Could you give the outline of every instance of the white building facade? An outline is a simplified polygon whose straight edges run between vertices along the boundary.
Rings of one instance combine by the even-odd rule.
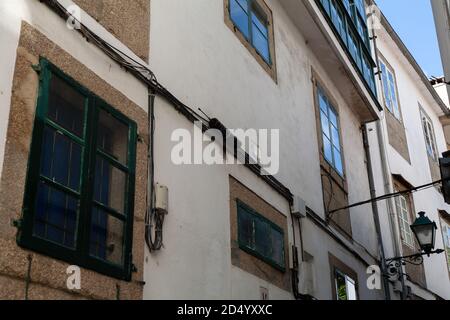
[[[368,19],[364,1],[182,0],[121,1],[17,0],[0,3],[0,17],[4,50],[0,53],[1,63],[0,170],[1,243],[0,264],[0,292],[1,298],[184,299],[373,299],[450,298],[446,255],[427,257],[423,266],[410,270],[410,281],[386,283],[376,272],[386,258],[407,253],[398,217],[405,217],[404,226],[411,222],[419,210],[441,224],[446,221],[445,212],[450,212],[437,189],[424,190],[396,206],[395,201],[345,207],[402,188],[406,189],[438,179],[429,149],[437,156],[447,148],[439,117],[447,115],[402,46],[383,29],[378,34],[378,46],[373,42],[372,19]],[[208,164],[199,156],[223,149],[219,141],[201,133],[216,134],[227,129],[269,131],[271,151],[258,157],[269,156],[276,170],[268,175],[256,164]],[[383,85],[377,76],[379,56],[395,78],[397,96],[384,99]],[[70,289],[66,286],[67,268],[73,265],[81,267],[81,288]],[[265,151],[263,135],[247,136],[251,151]],[[433,141],[428,145],[422,125],[423,114],[434,129]],[[437,248],[445,246],[444,227],[440,224]],[[231,161],[241,153],[227,147],[225,154]],[[401,125],[387,121],[388,107]],[[392,140],[389,130],[405,129]],[[414,239],[408,238],[408,244],[414,250]],[[47,130],[53,130],[49,144]]]
[[[375,152],[379,166],[375,164],[383,174],[377,177],[385,177],[377,183],[379,195],[402,191],[436,181],[441,179],[438,160],[447,149],[447,145],[442,123],[448,116],[448,109],[418,65],[384,16],[381,16],[380,27],[376,32],[377,38],[377,53],[381,72],[377,80],[379,88],[379,98],[384,107],[381,124],[372,127],[378,138],[373,140],[373,145],[384,146],[384,151]],[[446,226],[448,207],[445,203],[439,185],[421,191],[395,197],[386,203],[380,202],[383,207],[382,222],[383,235],[386,240],[388,256],[406,256],[418,251],[417,242],[408,226],[415,221],[418,212],[424,211],[429,218],[437,223],[436,248],[448,249],[448,236]],[[430,299],[438,297],[447,298],[449,293],[448,256],[444,253],[425,258],[422,266],[407,264],[404,272],[409,275],[404,280],[405,292],[415,298]]]

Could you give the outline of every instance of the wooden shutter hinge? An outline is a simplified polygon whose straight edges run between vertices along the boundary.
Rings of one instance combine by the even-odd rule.
[[[23,219],[16,219],[14,220],[15,219],[11,220],[11,226],[12,226],[18,229],[22,229],[23,223]]]

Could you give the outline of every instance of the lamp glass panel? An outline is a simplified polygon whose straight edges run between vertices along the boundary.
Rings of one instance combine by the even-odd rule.
[[[415,233],[421,247],[433,245],[434,229],[431,225],[421,225],[419,226],[415,226],[413,230],[414,230]]]

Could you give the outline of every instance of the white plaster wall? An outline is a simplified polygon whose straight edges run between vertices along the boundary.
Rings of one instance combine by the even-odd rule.
[[[450,108],[450,102],[449,95],[447,89],[448,85],[444,84],[438,84],[434,86],[435,89],[438,94],[447,107]]]
[[[319,167],[316,129],[310,69],[312,65],[326,81],[326,73],[317,63],[313,54],[309,50],[302,36],[289,20],[277,1],[267,1],[274,15],[276,54],[279,81],[277,85],[264,71],[224,23],[223,1],[198,0],[194,3],[174,0],[152,2],[152,25],[151,32],[152,46],[150,64],[162,83],[189,105],[201,107],[209,116],[218,118],[227,126],[233,128],[280,128],[281,151],[281,162],[280,173],[276,176],[295,193],[307,199],[308,206],[323,216]],[[368,197],[367,177],[364,165],[362,143],[357,121],[337,92],[332,92],[340,105],[344,144],[349,180],[351,201],[364,199]],[[333,91],[334,87],[329,81],[325,85]]]
[[[323,216],[319,162],[310,70],[312,64],[332,92],[340,107],[346,165],[350,190],[350,202],[365,200],[369,195],[359,123],[308,48],[301,34],[288,19],[276,1],[267,1],[274,13],[276,46],[279,81],[276,85],[224,24],[222,0],[198,0],[194,2],[170,0],[152,0],[151,67],[163,84],[188,105],[201,107],[211,116],[217,117],[231,128],[281,128],[281,166],[278,178],[295,193],[303,197],[314,211]],[[157,114],[156,180],[169,186],[170,200],[170,211],[165,223],[165,248],[155,255],[148,255],[145,270],[145,298],[259,298],[259,286],[269,287],[271,299],[291,298],[290,294],[231,266],[230,256],[228,175],[231,173],[283,213],[288,214],[287,203],[268,186],[246,169],[241,167],[174,167],[170,160],[170,135],[173,129],[182,127],[191,128],[189,123],[164,102],[157,99]],[[37,0],[5,0],[0,3],[0,24],[7,32],[0,33],[3,49],[0,53],[2,76],[0,80],[0,165],[2,165],[16,49],[20,32],[20,22],[25,20],[147,111],[147,92],[145,87],[130,75],[124,72],[78,34],[67,29],[63,21]],[[370,292],[364,289],[365,264],[357,260],[309,221],[304,224],[305,250],[314,255],[314,264],[316,272],[316,297],[324,299],[331,299],[331,284],[328,261],[329,250],[360,274],[360,293],[362,297],[379,297],[379,292]],[[370,208],[366,206],[351,211],[354,238],[374,255],[376,247]],[[83,22],[124,51],[130,52],[89,17],[83,16]],[[363,252],[363,248],[355,243],[355,250]]]
[[[447,150],[444,134],[439,118],[442,112],[411,66],[392,41],[383,31],[379,33],[378,49],[395,70],[403,121],[406,131],[411,164],[405,160],[388,144],[388,150],[390,170],[392,174],[400,174],[408,181],[415,186],[426,184],[432,182],[427,155],[424,135],[421,120],[419,102],[433,122],[437,146],[440,154]],[[443,297],[450,299],[450,284],[445,255],[435,255],[429,258],[425,257],[425,268],[427,285],[430,290]],[[439,222],[438,209],[449,211],[450,207],[444,203],[443,198],[436,187],[412,194],[416,211],[425,211],[430,219]],[[444,248],[440,228],[436,238],[436,248]],[[384,121],[384,132],[386,141],[388,141],[386,124]]]
[[[151,49],[150,64],[161,82],[188,105],[202,108],[210,117],[218,117],[228,128],[280,128],[281,166],[277,178],[294,192],[306,200],[308,206],[323,217],[323,208],[311,73],[311,65],[317,71],[339,104],[346,164],[350,193],[350,203],[370,198],[359,121],[347,106],[306,44],[303,37],[288,18],[277,1],[267,1],[273,12],[274,18],[278,85],[269,77],[224,23],[223,1],[198,0],[194,2],[175,0],[153,0],[152,4]],[[165,248],[161,251],[147,256],[145,298],[236,298],[259,297],[259,287],[268,284],[231,266],[229,237],[229,206],[228,173],[248,182],[248,186],[269,202],[277,199],[277,195],[243,167],[221,167],[173,166],[169,158],[171,149],[170,134],[176,127],[191,128],[190,124],[163,102],[157,99],[156,158],[156,180],[169,186],[170,210],[164,225]],[[348,264],[360,274],[362,297],[379,297],[380,292],[369,292],[365,287],[366,265],[356,259],[310,221],[304,223],[304,249],[314,256],[314,266],[316,270],[316,298],[331,299],[331,286],[328,251]],[[370,205],[351,210],[355,243],[348,242],[359,253],[376,255],[376,242]],[[274,290],[270,298],[285,298],[287,293]],[[278,209],[287,214],[286,204],[280,204]]]
[[[145,269],[145,280],[147,284],[144,289],[144,299],[238,299],[259,298],[259,289],[261,285],[267,287],[267,283],[236,268],[231,266],[229,173],[231,174],[284,214],[289,215],[288,202],[274,191],[258,177],[245,168],[237,165],[221,166],[186,165],[178,166],[173,164],[170,157],[173,145],[170,141],[173,130],[184,128],[193,132],[193,124],[181,116],[169,105],[159,99],[156,102],[156,114],[155,177],[156,181],[169,187],[169,211],[164,224],[164,248],[159,252],[147,255]],[[289,293],[269,286],[271,298],[286,299],[291,297]]]

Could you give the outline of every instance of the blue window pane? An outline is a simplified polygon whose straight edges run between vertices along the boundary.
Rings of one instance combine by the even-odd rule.
[[[337,128],[333,126],[331,126],[332,139],[332,143],[334,147],[338,148],[340,151],[340,140],[339,133]]]
[[[253,34],[252,35],[253,45],[258,52],[264,59],[266,62],[270,63],[270,53],[269,49],[268,30],[267,25],[263,24],[256,14],[252,12],[252,30]]]
[[[249,0],[236,0],[239,5],[241,6],[244,11],[248,13],[248,6]]]
[[[359,34],[363,40],[366,46],[369,47],[368,37],[368,33],[367,28],[364,22],[360,20],[362,19],[360,18],[358,18],[357,21],[357,29]]]
[[[347,43],[346,35],[345,26],[343,15],[343,14],[335,0],[332,1],[331,10],[331,18],[333,22],[333,23],[341,36],[344,43]]]
[[[325,135],[326,137],[331,138],[329,123],[328,117],[321,111],[321,121],[322,131]]]
[[[388,72],[389,87],[391,100],[392,108],[395,116],[399,119],[400,117],[399,109],[397,100],[397,96],[396,89],[395,80],[393,74],[390,72]]]
[[[127,183],[127,174],[109,163],[109,161],[97,155],[95,176],[94,193],[94,199],[106,206],[120,213],[125,213],[125,198]]]
[[[328,114],[328,104],[327,100],[320,90],[319,91],[319,102],[320,108],[327,116]]]
[[[390,103],[390,92],[389,87],[387,74],[387,70],[385,64],[380,61],[380,63],[382,75],[383,90],[385,99],[385,103],[387,108],[392,111],[392,109]]]
[[[79,190],[80,184],[81,157],[82,151],[82,147],[54,129],[49,127],[45,127],[43,138],[41,160],[41,174],[52,180],[70,188],[74,190]]]
[[[350,4],[350,0],[342,0],[343,3],[346,9],[351,16],[352,13]]]
[[[319,88],[318,93],[319,99],[319,103],[321,108],[320,112],[322,132],[323,132],[322,138],[323,140],[323,150],[324,156],[327,161],[338,173],[342,175],[343,173],[341,154],[340,138],[338,117],[333,107],[327,103],[328,101]]]
[[[341,154],[339,150],[335,148],[333,148],[334,160],[334,164],[335,168],[338,172],[338,173],[342,175],[343,174],[343,170],[342,159]]]
[[[110,262],[117,265],[123,265],[124,233],[124,223],[120,220],[108,214],[102,210],[97,208],[92,209],[90,232],[90,241],[89,252],[91,256]]]
[[[321,0],[322,3],[328,15],[330,15],[330,0]]]
[[[324,135],[323,134],[324,154],[326,159],[330,164],[334,164],[333,163],[332,146],[330,140]]]
[[[252,17],[253,28],[257,28],[259,30],[263,37],[268,38],[268,28],[266,24],[258,17],[258,15],[253,12],[252,13],[251,15]]]
[[[338,127],[338,123],[337,116],[333,109],[331,107],[329,110],[329,115],[331,123],[336,127]]]
[[[360,51],[358,46],[358,42],[355,36],[352,32],[349,32],[348,37],[348,46],[349,50],[359,69],[361,69],[361,60]]]
[[[355,0],[356,7],[358,11],[362,17],[366,17],[365,8],[364,0]]]
[[[51,80],[48,113],[48,117],[59,125],[80,137],[83,136],[84,122],[84,111],[86,98],[59,78],[54,75]]]
[[[252,30],[253,32],[253,36],[252,41],[253,39],[253,45],[257,51],[263,58],[267,63],[271,63],[270,62],[269,41],[258,28],[254,27]]]
[[[104,152],[108,154],[118,161],[125,165],[127,164],[128,150],[129,128],[127,125],[120,121],[110,114],[103,110],[100,110],[99,115],[99,122],[97,128],[97,146]]]
[[[78,200],[49,186],[42,182],[40,182],[38,188],[33,228],[33,234],[44,239],[63,245],[67,247],[73,248],[75,244],[75,235],[78,206]]]
[[[106,260],[107,242],[107,225],[106,214],[100,210],[95,207],[92,212],[91,222],[90,249],[90,254],[101,259]]]
[[[246,38],[249,39],[249,19],[247,11],[247,7],[246,1],[244,1],[230,0],[230,16],[232,20],[235,25]],[[245,6],[241,6],[240,2],[243,3],[245,2]]]

